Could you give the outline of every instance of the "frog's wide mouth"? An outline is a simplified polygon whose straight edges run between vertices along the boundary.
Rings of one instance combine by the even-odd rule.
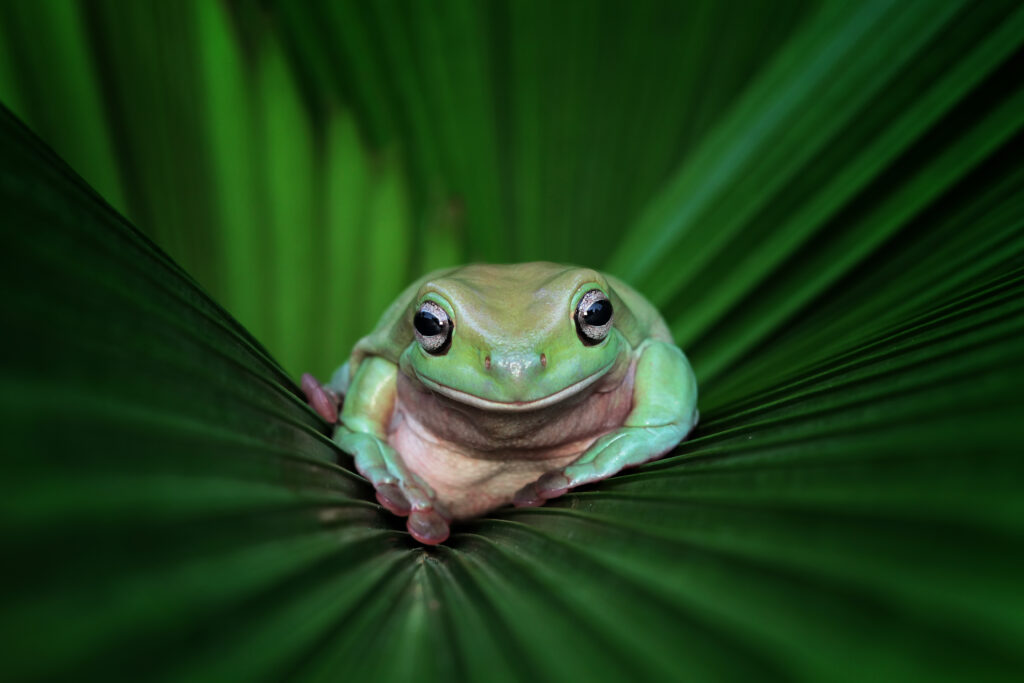
[[[453,388],[430,379],[418,373],[417,377],[424,386],[431,390],[455,401],[489,411],[506,412],[525,412],[544,408],[557,403],[583,391],[603,377],[614,364],[614,360],[593,373],[558,391],[543,397],[526,401],[518,401],[506,402],[490,400]]]

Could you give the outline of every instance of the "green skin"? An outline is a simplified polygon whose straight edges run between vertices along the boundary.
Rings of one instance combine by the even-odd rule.
[[[686,437],[698,420],[696,379],[684,354],[673,342],[665,323],[650,303],[621,281],[590,269],[541,262],[510,265],[473,265],[433,272],[408,287],[385,313],[373,333],[358,342],[351,357],[326,386],[305,374],[302,385],[312,405],[327,421],[339,423],[333,440],[354,458],[356,467],[374,486],[380,503],[397,515],[408,516],[407,528],[420,543],[437,544],[448,538],[450,521],[473,517],[510,502],[518,506],[539,505],[578,486],[604,479],[624,469],[661,457]],[[450,342],[440,354],[427,352],[413,329],[414,314],[428,301],[441,307],[452,322]],[[610,331],[596,344],[580,335],[577,306],[587,292],[597,289],[606,296],[614,308]]]

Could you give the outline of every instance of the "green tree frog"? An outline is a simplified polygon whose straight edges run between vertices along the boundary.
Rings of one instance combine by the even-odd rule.
[[[423,544],[437,544],[447,539],[451,521],[473,517],[508,503],[536,506],[577,486],[609,477],[623,469],[661,457],[685,438],[698,421],[696,380],[685,354],[675,345],[663,320],[650,303],[622,281],[591,269],[541,262],[506,265],[471,265],[432,272],[408,287],[386,311],[375,329],[357,343],[350,358],[324,386],[307,373],[301,384],[312,407],[328,422],[337,424],[333,441],[354,458],[356,469],[374,485],[378,501],[395,515],[406,516],[409,533]]]

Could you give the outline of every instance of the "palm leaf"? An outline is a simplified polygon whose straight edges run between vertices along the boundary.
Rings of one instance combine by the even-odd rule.
[[[1024,556],[1024,399],[1024,136],[1024,12],[1012,3],[917,3],[693,5],[451,1],[432,7],[397,2],[251,5],[9,2],[0,7],[0,95],[59,155],[5,110],[0,118],[0,182],[4,337],[0,389],[4,420],[2,527],[8,553],[0,626],[7,678],[505,680],[628,679],[1009,680],[1024,667],[1024,607],[1018,569]],[[702,378],[701,425],[671,456],[535,509],[501,511],[457,527],[449,543],[430,550],[413,543],[331,443],[291,379],[301,370],[329,371],[411,275],[463,259],[585,261],[624,276],[659,304]]]

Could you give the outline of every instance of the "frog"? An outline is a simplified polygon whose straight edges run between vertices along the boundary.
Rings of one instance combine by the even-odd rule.
[[[517,507],[539,506],[572,490],[664,456],[689,435],[698,422],[697,383],[692,367],[656,308],[624,281],[590,268],[544,262],[509,264],[473,264],[433,271],[409,285],[385,311],[375,329],[356,343],[348,360],[324,384],[307,372],[300,380],[308,405],[334,428],[333,443],[354,459],[355,468],[374,488],[377,501],[390,512],[406,519],[406,529],[420,544],[437,545],[448,539],[451,525],[511,504]]]

